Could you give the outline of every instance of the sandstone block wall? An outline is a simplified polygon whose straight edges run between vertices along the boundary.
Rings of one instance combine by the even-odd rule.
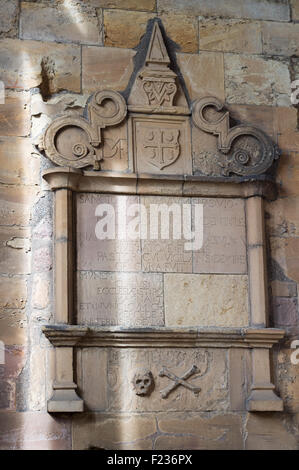
[[[278,199],[266,205],[266,217],[269,263],[270,326],[286,328],[288,335],[283,344],[276,348],[273,360],[273,378],[285,405],[284,413],[250,414],[236,410],[228,412],[225,407],[207,412],[180,412],[175,419],[161,412],[156,422],[152,416],[124,413],[111,418],[95,413],[93,423],[95,434],[105,432],[104,446],[128,448],[134,440],[140,448],[269,449],[299,449],[299,366],[291,363],[290,341],[299,338],[298,292],[299,276],[299,153],[298,108],[290,102],[291,82],[299,78],[299,0],[129,0],[40,0],[34,1],[0,0],[0,79],[6,84],[5,103],[0,106],[0,339],[5,345],[5,365],[0,365],[0,449],[68,449],[74,446],[84,448],[84,428],[91,425],[88,416],[50,416],[46,411],[47,392],[53,366],[53,350],[41,333],[41,326],[53,321],[52,244],[52,194],[41,177],[42,170],[52,165],[34,147],[48,123],[60,113],[81,113],[90,92],[100,89],[125,91],[134,68],[136,49],[146,30],[148,21],[156,17],[162,19],[171,49],[184,76],[186,88],[192,101],[200,95],[213,95],[225,101],[235,120],[251,123],[266,131],[281,148],[282,153],[277,170]],[[118,435],[121,421],[130,422],[131,436]],[[181,436],[174,432],[179,423]],[[115,396],[115,411],[120,411]]]

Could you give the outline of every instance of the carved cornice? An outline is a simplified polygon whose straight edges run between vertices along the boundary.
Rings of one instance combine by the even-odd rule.
[[[246,198],[254,196],[261,196],[268,200],[275,200],[277,191],[275,183],[272,178],[263,176],[259,178],[245,180],[237,177],[231,178],[220,178],[199,176],[163,175],[108,172],[100,171],[102,172],[85,171],[66,167],[64,168],[52,168],[47,170],[43,173],[43,177],[49,185],[52,190],[69,189],[75,192],[90,192],[116,194],[147,195],[156,195],[198,197],[237,197]]]
[[[221,327],[209,328],[202,327],[198,328],[193,327],[187,328],[164,328],[160,327],[152,328],[128,329],[116,327],[88,327],[73,325],[50,325],[43,327],[43,332],[50,342],[55,346],[61,347],[65,346],[80,347],[140,347],[144,348],[169,347],[173,348],[194,347],[228,348],[232,347],[245,348],[265,348],[269,349],[284,337],[285,331],[281,329],[269,328],[262,329],[252,328],[219,328]]]

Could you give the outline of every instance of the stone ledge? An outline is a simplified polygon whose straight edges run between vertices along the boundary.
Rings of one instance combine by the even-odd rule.
[[[166,328],[162,327],[137,329],[131,328],[126,329],[117,327],[88,327],[77,325],[55,324],[53,325],[47,325],[42,328],[44,334],[53,345],[59,347],[65,346],[80,347],[141,347],[145,348],[170,347],[176,348],[189,347],[194,347],[229,348],[233,347],[252,348],[270,348],[285,336],[285,331],[281,329],[269,328],[221,328],[215,327],[203,328]]]
[[[84,403],[82,399],[78,396],[75,390],[77,387],[77,385],[73,383],[67,384],[64,383],[60,384],[53,384],[53,394],[51,398],[47,403],[47,409],[49,413],[75,413],[84,411]]]
[[[254,196],[261,196],[269,200],[274,200],[276,197],[276,185],[272,177],[263,175],[255,177],[215,177],[184,175],[162,175],[114,172],[108,171],[100,171],[100,172],[75,169],[68,167],[56,167],[45,170],[43,177],[49,185],[52,190],[56,190],[64,188],[79,192],[87,192],[120,194],[155,195],[197,197],[237,197],[246,198]]]
[[[248,411],[253,412],[278,412],[283,411],[284,407],[283,404],[283,400],[275,394],[274,390],[275,386],[271,383],[266,383],[264,384],[253,384],[251,388],[251,394],[247,400],[246,407]]]

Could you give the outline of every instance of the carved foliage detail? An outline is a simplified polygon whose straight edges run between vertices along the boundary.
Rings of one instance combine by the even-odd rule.
[[[205,97],[195,102],[193,107],[192,118],[196,126],[200,129],[204,131],[218,136],[218,148],[223,154],[223,159],[217,163],[221,166],[223,175],[228,175],[232,173],[243,176],[258,175],[266,172],[271,166],[274,160],[278,158],[279,154],[277,146],[260,130],[250,126],[244,125],[240,125],[229,128],[229,111],[221,112],[223,109],[223,105],[216,97]]]
[[[118,93],[113,91],[100,91],[92,95],[91,99],[87,106],[88,120],[80,116],[76,117],[70,116],[63,116],[56,119],[49,125],[44,135],[43,142],[40,149],[45,151],[48,158],[60,166],[67,166],[75,168],[80,168],[93,165],[95,169],[99,169],[99,161],[97,158],[95,149],[102,143],[101,129],[118,124],[125,118],[127,111],[126,103],[122,96]]]

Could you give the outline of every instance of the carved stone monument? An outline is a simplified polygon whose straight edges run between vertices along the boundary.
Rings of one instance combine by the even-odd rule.
[[[127,101],[118,91],[96,92],[87,102],[84,116],[63,116],[54,120],[46,130],[40,150],[58,166],[44,171],[44,178],[55,193],[55,323],[44,328],[44,333],[54,346],[56,353],[56,375],[53,385],[53,395],[48,404],[48,412],[101,412],[113,415],[120,412],[174,412],[246,410],[251,411],[282,411],[283,401],[276,395],[270,375],[271,347],[284,336],[284,330],[268,328],[268,311],[263,200],[275,198],[275,185],[272,175],[279,152],[269,137],[257,128],[246,125],[231,125],[229,113],[217,97],[201,96],[191,104],[180,77],[171,61],[159,23],[155,20],[141,69],[137,70]],[[169,236],[154,235],[168,216]],[[100,170],[105,159],[114,160],[113,171]],[[99,231],[111,225],[114,231],[114,237],[99,235]],[[198,245],[192,245],[190,235],[194,230],[198,229]],[[128,238],[123,232],[135,226],[134,237]],[[152,212],[158,204],[160,213],[154,221]],[[177,229],[182,221],[181,232],[179,238]]]

